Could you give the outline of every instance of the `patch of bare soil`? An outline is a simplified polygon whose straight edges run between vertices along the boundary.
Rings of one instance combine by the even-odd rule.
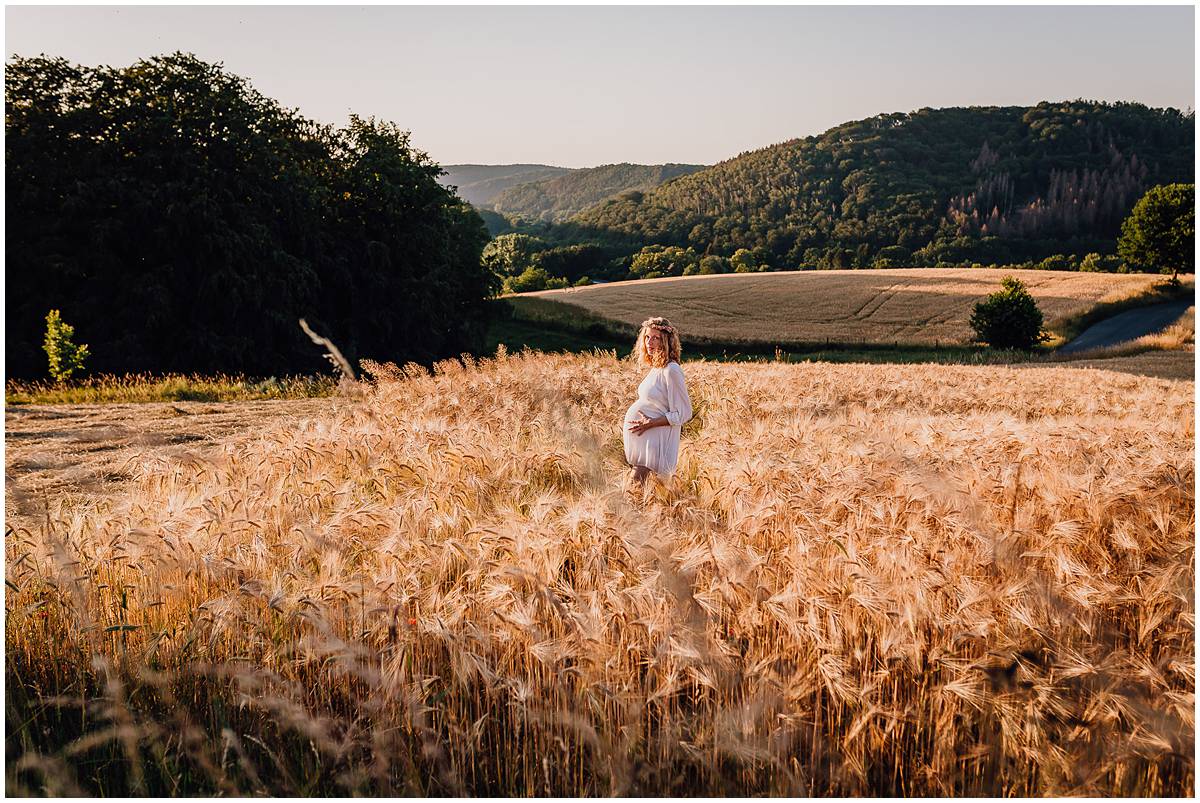
[[[76,496],[92,497],[119,494],[132,476],[132,466],[149,454],[168,456],[211,445],[252,427],[259,428],[312,418],[330,410],[342,400],[331,398],[310,399],[230,402],[186,402],[7,406],[5,413],[5,515],[7,528],[30,527],[43,518],[48,505]]]

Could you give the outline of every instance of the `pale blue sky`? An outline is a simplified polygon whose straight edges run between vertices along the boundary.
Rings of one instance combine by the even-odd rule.
[[[351,112],[389,119],[413,132],[413,143],[443,164],[532,162],[577,167],[625,161],[712,163],[750,150],[879,113],[958,105],[1024,105],[1079,97],[1185,108],[1195,106],[1194,7],[1036,6],[685,7],[404,6],[8,7],[5,12],[5,56],[51,54],[85,64],[126,65],[143,56],[186,50],[248,78],[258,90],[313,119],[342,125]]]

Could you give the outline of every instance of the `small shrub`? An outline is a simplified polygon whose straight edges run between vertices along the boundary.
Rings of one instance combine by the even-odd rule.
[[[1079,270],[1079,264],[1074,254],[1070,255],[1056,254],[1046,258],[1039,263],[1036,268],[1042,270],[1065,271],[1074,271]]]
[[[519,276],[511,276],[505,279],[502,292],[507,293],[517,293],[532,292],[550,289],[561,289],[568,286],[568,282],[563,278],[549,276],[545,270],[536,266],[525,269]]]
[[[61,384],[66,382],[75,371],[83,371],[89,352],[87,344],[76,345],[73,341],[74,328],[61,319],[60,311],[52,308],[46,316],[47,327],[43,347],[48,357],[49,373],[56,383]]]
[[[1084,258],[1080,264],[1079,269],[1082,272],[1100,272],[1115,273],[1119,271],[1122,265],[1121,259],[1113,255],[1103,255],[1096,253],[1089,253]]]
[[[1012,348],[1029,349],[1050,338],[1042,331],[1043,315],[1032,296],[1021,281],[1011,276],[1005,276],[1002,280],[1002,289],[976,304],[970,322],[978,339],[995,348]]]

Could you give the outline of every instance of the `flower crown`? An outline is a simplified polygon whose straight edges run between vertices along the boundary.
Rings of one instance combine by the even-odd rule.
[[[670,324],[667,319],[660,317],[653,317],[648,319],[641,324],[641,328],[646,329],[656,329],[671,334],[676,334],[676,330],[674,326]]]

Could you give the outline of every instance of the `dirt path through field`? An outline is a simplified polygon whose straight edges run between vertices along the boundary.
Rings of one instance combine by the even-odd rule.
[[[149,453],[172,454],[216,443],[243,430],[310,418],[332,409],[339,399],[309,399],[218,403],[200,402],[8,406],[5,415],[5,510],[7,527],[30,527],[42,516],[46,503],[76,495],[98,496],[118,494],[131,478],[131,461]]]
[[[1072,341],[1059,349],[1060,353],[1072,353],[1114,346],[1143,336],[1161,331],[1177,321],[1194,304],[1194,300],[1180,300],[1126,311],[1093,325]]]

